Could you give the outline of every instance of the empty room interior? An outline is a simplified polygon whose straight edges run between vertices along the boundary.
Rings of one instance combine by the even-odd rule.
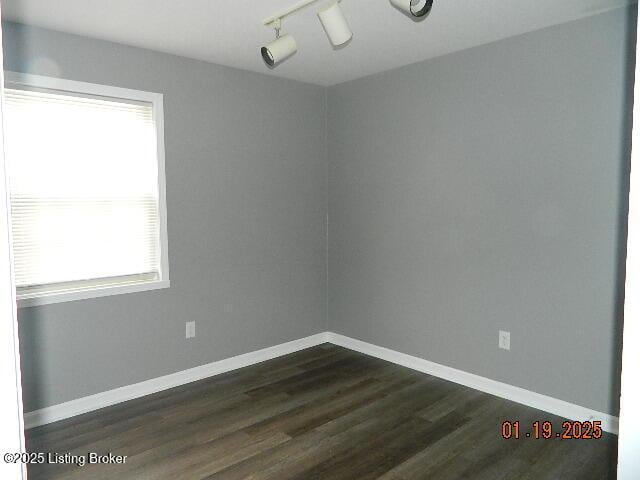
[[[13,288],[17,384],[23,451],[1,453],[31,479],[352,480],[640,479],[640,432],[623,422],[635,418],[632,399],[621,416],[621,394],[640,392],[639,371],[623,367],[623,353],[640,351],[626,336],[625,285],[631,253],[632,167],[637,4],[629,0],[266,0],[242,3],[225,0],[152,1],[4,0],[1,5],[4,84],[2,109]],[[623,474],[622,441],[636,435],[635,452],[629,446]]]

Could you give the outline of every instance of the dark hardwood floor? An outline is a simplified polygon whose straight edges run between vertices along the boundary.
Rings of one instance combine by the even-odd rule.
[[[600,440],[526,439],[504,440],[500,434],[503,420],[520,420],[524,426],[536,420],[552,420],[560,429],[560,418],[342,348],[327,344],[215,377],[28,431],[27,451],[82,455],[93,452],[128,456],[124,465],[35,465],[29,468],[30,479],[119,479],[304,480],[521,479],[615,479],[616,437],[607,434]]]

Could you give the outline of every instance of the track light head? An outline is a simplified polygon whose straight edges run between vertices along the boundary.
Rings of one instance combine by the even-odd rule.
[[[317,2],[319,0],[298,0],[298,2],[278,14],[268,17],[263,21],[264,25],[273,28],[276,34],[276,39],[261,48],[261,55],[265,63],[269,68],[273,68],[296,53],[298,48],[295,39],[290,35],[280,35],[282,20]],[[332,0],[326,8],[317,13],[330,42],[335,47],[339,47],[348,43],[352,39],[353,34],[339,5],[342,0]],[[389,0],[391,4],[414,20],[421,20],[427,17],[431,11],[433,4],[433,0]]]
[[[390,3],[401,11],[415,20],[424,19],[430,13],[433,4],[433,0],[390,0]]]
[[[295,40],[290,34],[280,35],[281,22],[279,19],[273,23],[276,34],[276,39],[261,48],[261,54],[264,61],[268,67],[273,68],[297,52],[297,45]]]
[[[353,36],[352,32],[340,7],[338,1],[336,1],[323,10],[318,13],[319,19],[332,45],[336,47],[346,44]]]

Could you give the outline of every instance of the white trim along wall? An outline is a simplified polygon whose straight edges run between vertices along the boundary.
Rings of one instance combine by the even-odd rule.
[[[534,392],[432,362],[331,332],[325,332],[300,339],[200,366],[190,369],[48,407],[25,414],[25,424],[28,429],[78,415],[213,376],[248,366],[324,343],[330,343],[428,374],[524,405],[575,421],[600,420],[605,431],[618,434],[618,417],[607,414]]]
[[[2,45],[0,45],[0,387],[2,391],[0,398],[0,450],[4,453],[25,451],[20,358],[12,251],[12,242],[8,184],[4,151],[4,89]],[[0,477],[9,480],[27,479],[26,464],[3,461],[0,465]]]

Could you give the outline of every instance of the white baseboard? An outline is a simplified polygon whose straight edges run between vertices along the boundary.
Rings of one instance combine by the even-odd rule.
[[[311,336],[240,355],[138,383],[129,385],[26,413],[24,417],[24,424],[27,429],[61,420],[109,406],[210,377],[255,364],[327,342],[327,333],[321,333]]]
[[[245,367],[327,342],[331,343],[459,384],[565,418],[579,421],[600,420],[605,431],[618,434],[618,417],[607,414],[527,390],[395,351],[331,332],[325,332],[300,339],[156,378],[26,413],[24,416],[25,428],[31,428],[61,420],[185,384]]]
[[[568,419],[578,421],[601,420],[603,430],[618,435],[618,417],[600,412],[584,407],[497,381],[405,354],[338,334],[329,332],[327,336],[328,342],[434,376],[534,408]]]

